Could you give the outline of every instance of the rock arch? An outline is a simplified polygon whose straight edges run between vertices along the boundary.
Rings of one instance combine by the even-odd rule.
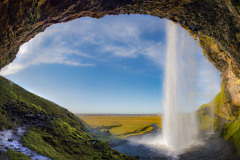
[[[194,38],[199,40],[199,44],[203,49],[205,55],[221,73],[222,83],[226,97],[226,104],[223,110],[225,114],[232,114],[235,106],[240,106],[240,4],[238,0],[70,0],[1,0],[0,3],[0,60],[0,69],[13,61],[21,45],[29,40],[52,24],[57,23],[66,22],[74,19],[88,16],[95,18],[100,18],[108,14],[116,15],[121,14],[146,14],[168,19],[178,23],[187,30]]]

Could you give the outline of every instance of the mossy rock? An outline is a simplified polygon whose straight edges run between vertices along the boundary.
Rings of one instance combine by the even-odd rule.
[[[8,153],[7,151],[8,157],[12,160],[30,160],[32,159],[28,156],[27,156],[24,154],[17,151],[11,150],[13,149],[8,149]]]
[[[109,147],[108,143],[99,140],[91,139],[86,133],[82,131],[72,127],[61,119],[54,119],[45,129],[35,128],[30,128],[25,134],[22,139],[23,144],[27,147],[32,149],[41,154],[51,158],[55,160],[85,160],[102,159],[117,160],[134,159],[118,152],[114,150]]]
[[[200,122],[200,130],[204,132],[205,131],[209,130],[213,123],[214,125],[215,130],[219,132],[220,136],[221,136],[225,139],[233,143],[238,154],[240,157],[240,115],[240,106],[237,106],[233,104],[229,105],[226,101],[226,98],[224,88],[222,84],[221,91],[212,101],[207,104],[202,105],[198,110],[198,115]],[[212,119],[210,111],[214,111],[214,115]],[[226,107],[228,106],[226,105],[230,106],[232,107]]]

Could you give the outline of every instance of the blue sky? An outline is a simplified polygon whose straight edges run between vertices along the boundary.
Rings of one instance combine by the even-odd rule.
[[[162,113],[162,108],[163,88],[166,45],[166,20],[155,17],[144,15],[121,15],[119,16],[106,16],[100,19],[87,18],[82,18],[66,23],[52,25],[43,32],[37,35],[31,40],[22,46],[14,62],[3,69],[0,74],[8,78],[28,90],[54,102],[76,113]],[[218,73],[203,55],[201,50],[195,41],[196,51],[199,57],[197,74],[198,72],[198,105],[210,101],[219,91],[220,81]]]

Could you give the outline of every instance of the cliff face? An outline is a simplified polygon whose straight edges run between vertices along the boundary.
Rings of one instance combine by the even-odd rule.
[[[222,85],[222,89],[220,93],[210,102],[207,104],[202,105],[198,110],[197,114],[200,120],[200,131],[204,133],[211,131],[213,128],[219,132],[221,137],[223,137],[227,140],[231,142],[235,147],[235,151],[238,153],[239,159],[240,155],[240,119],[239,120],[240,111],[239,106],[232,106],[226,102],[227,99],[224,88],[224,85]],[[211,113],[213,112],[214,114]],[[214,128],[213,126],[214,123]]]
[[[55,23],[66,22],[77,18],[89,16],[89,17],[100,18],[107,14],[146,14],[168,19],[178,23],[187,30],[194,37],[199,39],[199,44],[203,49],[205,55],[221,73],[222,81],[225,96],[225,100],[220,111],[227,115],[234,115],[236,119],[240,116],[238,114],[240,103],[240,2],[236,0],[160,0],[98,0],[41,0],[1,0],[0,3],[0,60],[0,68],[2,68],[14,60],[20,46],[34,37],[37,33],[41,32],[50,25]],[[230,122],[227,119],[225,123]]]

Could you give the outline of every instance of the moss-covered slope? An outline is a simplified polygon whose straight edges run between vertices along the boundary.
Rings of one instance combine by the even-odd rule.
[[[203,132],[204,131],[208,130],[211,126],[213,122],[214,124],[214,129],[220,133],[220,136],[233,143],[235,147],[238,154],[239,156],[240,154],[240,106],[238,106],[234,105],[234,107],[232,107],[233,105],[226,101],[226,97],[225,92],[223,85],[222,84],[221,91],[211,102],[210,102],[201,106],[198,111],[198,115],[200,120],[200,128]],[[214,116],[212,119],[211,116],[211,110],[214,110]]]
[[[30,160],[32,159],[28,156],[24,155],[24,154],[17,151],[11,150],[13,149],[8,149],[8,153],[7,151],[8,157],[12,160]]]
[[[27,91],[19,86],[8,80],[0,76],[0,129],[8,129],[14,126],[19,125],[25,124],[32,125],[43,126],[51,120],[58,117],[62,119],[66,122],[75,127],[82,130],[83,125],[80,119],[75,116],[67,110],[61,107],[54,103],[44,99]]]
[[[83,131],[84,127],[82,121],[77,117],[67,110],[51,102],[31,93],[10,81],[0,76],[0,129],[10,129],[19,126],[26,125],[30,127],[22,139],[23,144],[41,154],[56,160],[75,160],[108,159],[132,159],[110,148],[107,143],[92,139],[87,133]]]

